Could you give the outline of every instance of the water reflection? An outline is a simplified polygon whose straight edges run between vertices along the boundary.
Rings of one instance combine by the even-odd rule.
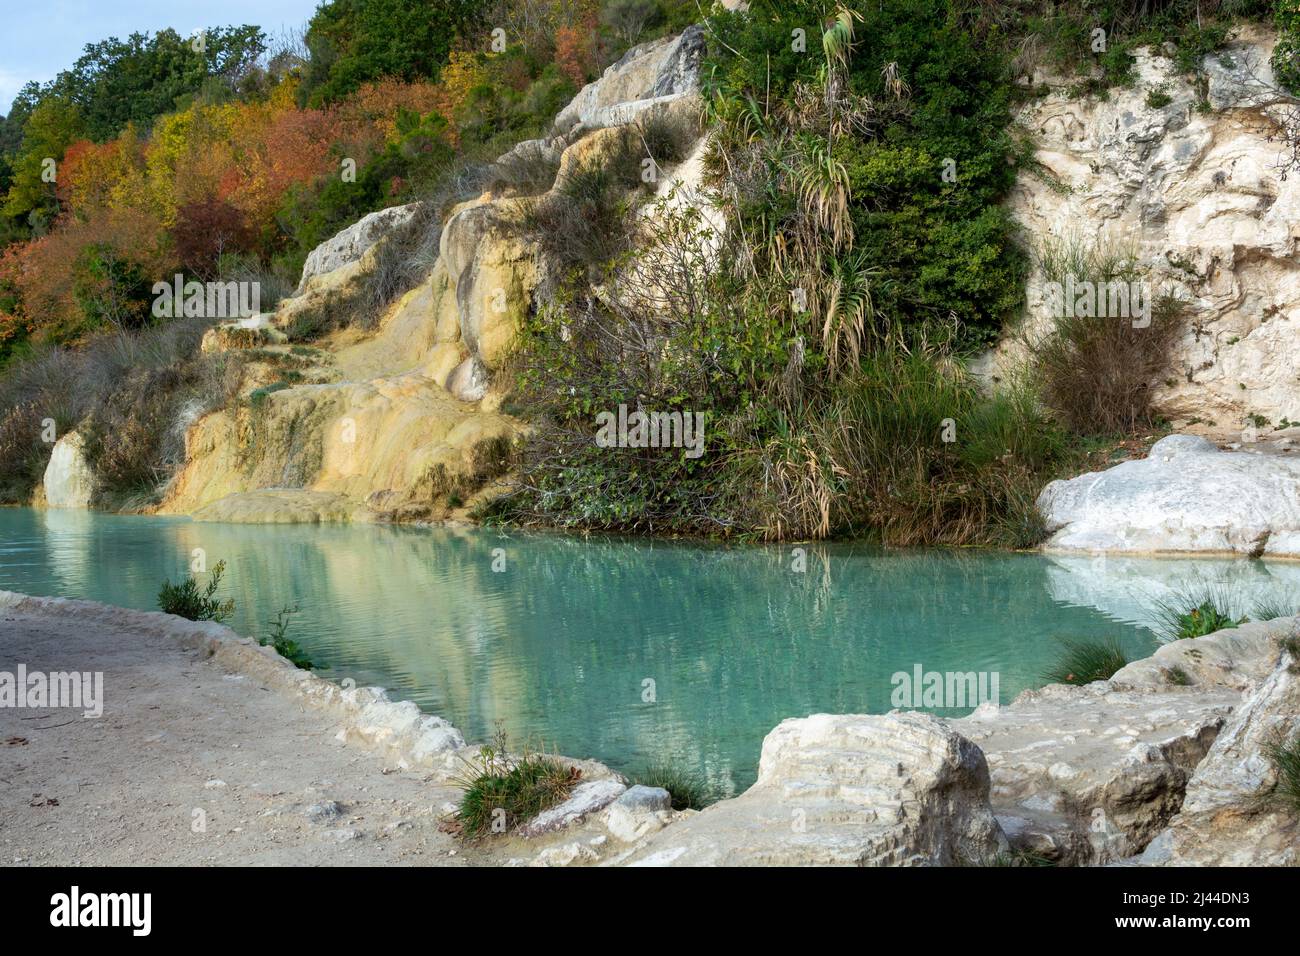
[[[1041,682],[1039,676],[1055,655],[1054,637],[1117,636],[1133,656],[1153,648],[1151,599],[1190,576],[1230,579],[1244,594],[1296,593],[1300,565],[1221,560],[1085,559],[959,552],[883,553],[859,546],[808,547],[807,572],[795,572],[790,548],[699,546],[672,542],[614,540],[476,530],[198,524],[182,518],[148,518],[0,509],[0,588],[100,600],[152,610],[160,579],[184,574],[195,548],[228,565],[226,594],[237,601],[236,631],[256,635],[284,604],[302,605],[291,634],[325,667],[324,676],[378,683],[455,722],[470,739],[485,739],[499,720],[513,737],[626,767],[664,758],[699,769],[724,788],[740,789],[752,782],[762,736],[784,717],[817,712],[888,711],[892,673],[914,669],[999,672],[1002,700]],[[494,549],[504,549],[505,570],[493,572]]]

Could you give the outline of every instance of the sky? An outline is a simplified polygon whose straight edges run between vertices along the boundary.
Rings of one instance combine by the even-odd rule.
[[[260,26],[271,37],[286,29],[303,27],[321,0],[127,0],[0,0],[0,114],[7,114],[15,94],[29,80],[46,82],[77,59],[85,45],[111,36],[124,37],[133,32],[155,32],[170,25],[185,36],[203,27],[248,24]]]

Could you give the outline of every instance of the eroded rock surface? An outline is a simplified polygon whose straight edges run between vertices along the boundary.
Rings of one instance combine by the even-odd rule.
[[[1269,676],[1239,706],[1188,783],[1181,812],[1142,858],[1145,864],[1183,866],[1300,866],[1300,809],[1279,799],[1277,792],[1278,772],[1266,754],[1271,744],[1295,742],[1300,735],[1300,666],[1291,651],[1275,653],[1276,662]],[[1289,633],[1295,635],[1294,621]]]
[[[55,444],[43,476],[43,489],[46,506],[54,508],[87,509],[90,504],[96,490],[96,479],[92,469],[86,459],[84,441],[79,433],[72,431],[59,438]]]
[[[380,240],[411,220],[416,213],[417,203],[383,209],[369,214],[316,247],[306,258],[298,289],[301,293],[311,278],[332,272],[344,266],[357,261]]]
[[[1284,107],[1267,65],[1276,36],[1268,29],[1248,25],[1226,49],[1203,58],[1204,88],[1157,48],[1135,50],[1134,84],[1110,90],[1107,99],[1071,96],[1063,77],[1048,95],[1026,105],[1017,122],[1034,137],[1038,167],[1021,173],[1009,209],[1035,245],[1052,237],[1086,245],[1097,239],[1104,254],[1132,252],[1154,292],[1174,294],[1187,304],[1187,322],[1168,376],[1153,384],[1161,410],[1177,422],[1220,438],[1238,434],[1258,417],[1274,426],[1296,412],[1296,383],[1300,368],[1300,273],[1295,256],[1300,209],[1300,176],[1286,174],[1286,143],[1278,135]],[[1029,312],[1023,332],[1031,339],[1050,327],[1044,299],[1044,276],[1036,267],[1027,287]],[[1018,335],[1001,346],[995,372],[1006,375],[1024,353]]]
[[[917,712],[886,715],[820,715],[784,721],[764,739],[757,782],[743,794],[691,815],[650,837],[624,862],[640,866],[723,865],[946,865],[994,859],[1008,846],[989,806],[989,772],[981,750],[937,719]]]

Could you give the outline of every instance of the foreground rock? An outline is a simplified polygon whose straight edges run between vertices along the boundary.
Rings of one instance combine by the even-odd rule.
[[[1179,810],[1190,774],[1209,749],[1240,695],[1225,688],[1209,693],[1183,688],[1123,691],[1104,681],[1083,688],[1055,685],[1022,694],[1008,708],[984,708],[952,725],[985,751],[992,781],[991,801],[998,820],[1015,850],[1062,865],[1095,864],[1128,857],[1142,850]]]
[[[1219,451],[1213,443],[1192,435],[1171,435],[1155,443],[1146,459],[1124,462],[1108,470],[1048,484],[1036,502],[1051,535],[1043,548],[1060,551],[1233,553],[1254,556],[1300,557],[1300,461],[1278,456]]]
[[[879,716],[821,715],[783,721],[764,741],[757,782],[741,796],[718,804],[656,833],[624,861],[639,866],[728,865],[948,865],[993,860],[1008,848],[989,805],[989,770],[979,749],[935,718],[917,712]]]
[[[951,726],[984,749],[991,773],[993,808],[1014,849],[1057,864],[1092,865],[1121,860],[1145,850],[1182,808],[1191,778],[1241,704],[1243,692],[1252,690],[1270,675],[1279,639],[1295,629],[1294,618],[1243,626],[1163,645],[1150,657],[1128,664],[1110,679],[1081,687],[1054,685],[1024,692],[1002,709],[987,704]]]
[[[1142,856],[1142,862],[1157,865],[1190,866],[1300,866],[1300,808],[1284,803],[1277,794],[1278,772],[1267,756],[1272,744],[1294,743],[1300,735],[1300,669],[1293,651],[1281,651],[1271,674],[1237,710],[1189,781],[1181,811]]]

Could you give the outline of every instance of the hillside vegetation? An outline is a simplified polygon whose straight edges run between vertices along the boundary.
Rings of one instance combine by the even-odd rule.
[[[703,21],[706,40],[699,127],[642,126],[600,164],[579,169],[543,201],[526,204],[514,228],[537,247],[551,279],[522,328],[505,407],[530,421],[532,435],[519,454],[516,489],[484,517],[597,529],[790,538],[874,534],[891,543],[1033,545],[1043,532],[1033,501],[1043,482],[1101,445],[1158,425],[1143,384],[1069,408],[1079,348],[1124,363],[1128,344],[1085,322],[1054,343],[1053,359],[987,397],[964,369],[1021,314],[1033,243],[1016,234],[1004,202],[1019,172],[1032,169],[1032,147],[1012,134],[1015,105],[1042,92],[1034,77],[1071,75],[1081,96],[1129,82],[1135,46],[1166,43],[1189,74],[1241,18],[1274,19],[1282,35],[1273,67],[1285,84],[1299,76],[1296,0],[1065,0],[754,1],[741,13],[675,0],[327,0],[298,39],[270,39],[257,26],[227,26],[190,39],[170,31],[95,44],[50,84],[25,86],[0,128],[0,499],[29,501],[50,453],[40,425],[85,426],[92,463],[108,478],[114,504],[147,507],[179,463],[185,423],[233,398],[239,358],[198,353],[203,322],[154,317],[152,286],[173,276],[257,281],[264,312],[295,288],[308,252],[367,213],[420,199],[432,221],[490,183],[490,163],[516,142],[545,134],[558,110],[630,45]],[[671,163],[683,159],[702,128],[711,134],[704,162],[727,228],[717,241],[701,225],[702,209],[668,205],[647,222],[639,150]],[[592,416],[623,405],[703,416],[709,452],[701,457],[596,445]],[[425,259],[394,243],[395,274]],[[1169,302],[1159,322],[1167,345],[1179,318]],[[406,288],[388,279],[369,314]],[[352,320],[325,316],[302,340]],[[511,171],[550,185],[553,169]],[[1140,379],[1162,356],[1143,354]]]

